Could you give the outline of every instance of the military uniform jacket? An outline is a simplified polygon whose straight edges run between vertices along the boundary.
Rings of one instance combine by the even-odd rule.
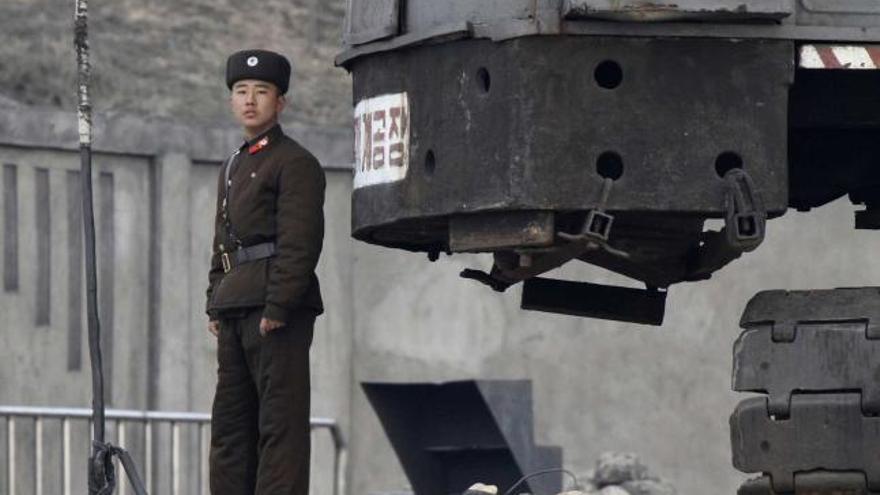
[[[227,190],[225,166],[220,172],[215,230],[207,296],[207,312],[213,320],[232,312],[263,306],[265,317],[282,322],[290,321],[291,312],[302,309],[323,312],[323,304],[315,271],[322,246],[324,230],[323,206],[326,183],[324,173],[317,159],[304,148],[283,133],[277,124],[269,131],[244,144],[229,162],[230,172]],[[275,256],[238,264],[225,274],[221,256],[238,248],[237,242],[246,247],[268,242],[275,242]],[[226,212],[231,229],[227,229],[223,204],[228,192]]]

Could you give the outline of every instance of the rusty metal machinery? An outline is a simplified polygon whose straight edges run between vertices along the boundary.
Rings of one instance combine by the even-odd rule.
[[[761,244],[769,221],[792,208],[805,211],[846,195],[863,210],[855,212],[855,228],[880,229],[880,97],[880,70],[842,70],[880,67],[880,48],[831,47],[835,44],[880,44],[880,8],[875,2],[820,0],[350,0],[343,49],[336,62],[352,73],[355,147],[352,233],[356,239],[391,248],[425,252],[432,261],[442,253],[481,252],[494,254],[492,268],[465,270],[461,275],[500,291],[523,281],[522,308],[655,325],[662,324],[669,286],[703,280]],[[746,330],[736,347],[734,380],[736,390],[766,393],[768,397],[744,401],[731,420],[735,466],[764,476],[742,487],[742,494],[880,492],[876,416],[878,412],[876,328],[880,300],[875,289],[759,294],[742,317]],[[643,289],[541,278],[542,274],[573,260],[598,265],[645,284]],[[708,228],[711,219],[721,219],[719,230]]]
[[[492,270],[467,270],[462,274],[500,291],[524,281],[523,308],[657,324],[662,322],[667,287],[680,282],[702,280],[762,243],[766,221],[793,207],[806,210],[847,193],[870,208],[880,177],[863,154],[841,156],[841,149],[877,148],[873,136],[832,133],[862,117],[878,102],[863,98],[858,109],[828,90],[829,80],[796,71],[798,38],[825,36],[812,25],[827,21],[796,12],[789,1],[761,1],[663,2],[580,0],[433,1],[423,0],[352,1],[348,12],[345,50],[336,61],[352,73],[355,110],[355,188],[353,193],[352,232],[357,239],[384,246],[428,253],[489,252],[496,256]],[[574,260],[602,266],[645,284],[631,310],[622,311],[601,302],[616,299],[604,286],[584,285],[592,304],[553,295],[568,288],[536,276]],[[849,79],[850,94],[870,94],[875,74]],[[724,227],[716,232],[705,227],[706,219],[724,219]],[[864,227],[876,224],[874,210],[861,216]],[[682,24],[608,21],[701,21]],[[821,93],[825,104],[805,105]]]

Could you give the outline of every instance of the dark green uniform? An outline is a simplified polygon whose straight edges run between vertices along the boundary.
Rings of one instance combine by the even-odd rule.
[[[324,311],[315,269],[322,248],[325,177],[318,161],[277,126],[243,145],[229,163],[228,181],[226,170],[221,170],[218,188],[217,217],[206,309],[212,319],[221,321],[218,342],[218,384],[213,408],[210,481],[212,495],[304,495],[308,493],[309,451],[309,351],[315,317]],[[284,322],[284,326],[262,337],[258,331],[261,317]]]

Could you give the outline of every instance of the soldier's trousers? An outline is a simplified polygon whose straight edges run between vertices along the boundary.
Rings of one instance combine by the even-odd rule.
[[[211,495],[308,495],[310,454],[310,399],[309,350],[312,340],[315,315],[311,312],[297,312],[285,326],[261,336],[259,330],[262,307],[245,313],[238,318],[221,319],[218,340],[218,382],[212,412],[210,464]]]

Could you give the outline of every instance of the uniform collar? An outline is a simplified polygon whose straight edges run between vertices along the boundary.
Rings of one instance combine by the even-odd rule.
[[[283,133],[280,124],[276,124],[266,131],[250,140],[246,140],[240,149],[247,150],[248,154],[253,155],[258,153],[263,150],[276,141]]]

